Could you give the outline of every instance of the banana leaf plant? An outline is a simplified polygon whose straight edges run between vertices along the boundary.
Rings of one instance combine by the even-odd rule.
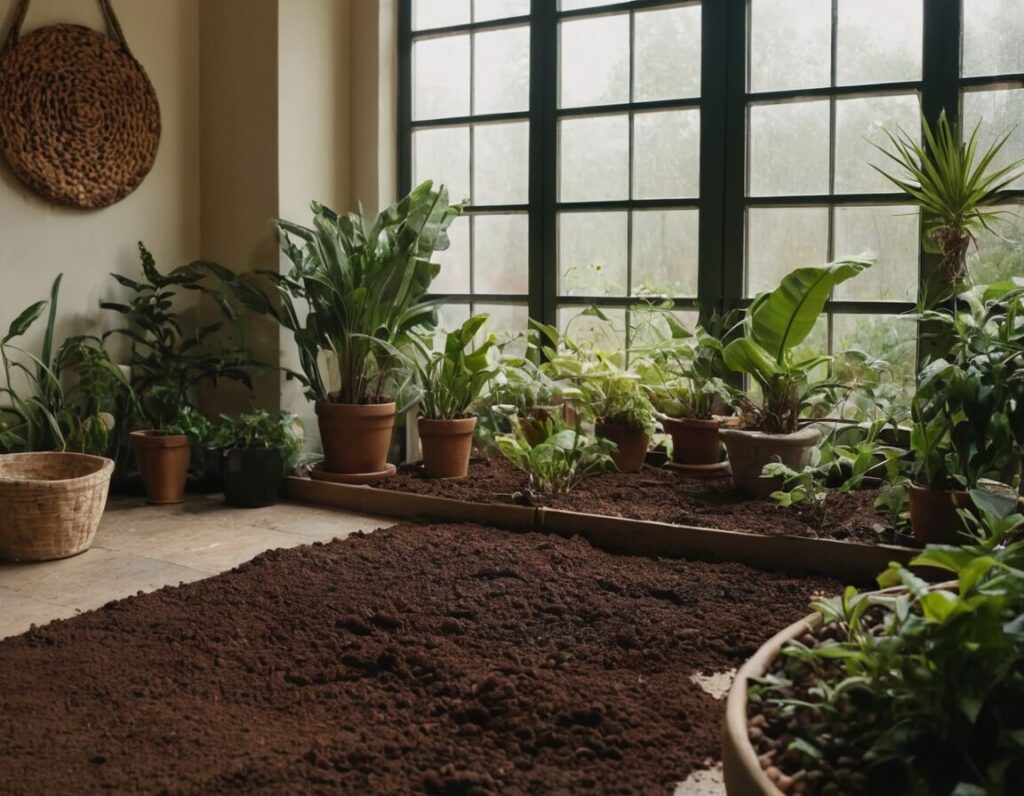
[[[287,274],[260,270],[259,275],[272,283],[273,291],[266,291],[254,278],[240,278],[222,268],[215,271],[246,307],[271,317],[293,334],[298,348],[301,371],[288,374],[303,383],[307,397],[314,401],[356,404],[386,403],[405,383],[403,354],[419,329],[436,325],[436,301],[427,297],[428,288],[441,267],[430,260],[434,252],[449,248],[447,229],[462,210],[462,204],[449,204],[447,189],[427,181],[373,218],[359,212],[342,215],[317,202],[312,203],[313,220],[311,228],[283,220],[277,221],[282,249],[293,265]],[[332,390],[321,352],[329,352],[336,363],[341,382],[337,390]]]
[[[760,405],[755,404],[749,396],[740,399],[741,409],[754,420],[753,426],[767,433],[778,434],[794,433],[798,428],[800,413],[806,402],[820,386],[811,383],[811,372],[832,359],[820,354],[798,360],[794,351],[808,337],[834,288],[839,284],[856,276],[871,265],[872,261],[860,258],[849,258],[821,266],[798,268],[787,274],[775,290],[758,295],[748,309],[743,322],[743,337],[728,342],[722,354],[727,367],[751,377],[761,390]]]
[[[1001,212],[990,209],[999,199],[999,194],[1024,174],[1024,159],[1018,159],[1000,167],[994,163],[1013,131],[999,135],[989,147],[981,149],[979,139],[980,121],[964,143],[956,125],[951,124],[943,110],[933,128],[922,114],[923,141],[900,128],[895,132],[885,131],[889,146],[874,145],[897,167],[892,172],[872,164],[874,168],[919,205],[924,213],[924,232],[926,244],[941,255],[943,292],[934,297],[922,296],[921,307],[930,306],[958,292],[967,277],[966,256],[970,245],[982,229],[989,229]]]

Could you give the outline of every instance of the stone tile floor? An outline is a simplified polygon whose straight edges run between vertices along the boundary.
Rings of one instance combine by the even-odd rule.
[[[0,638],[23,633],[33,624],[39,625],[102,606],[109,601],[171,585],[198,580],[228,570],[269,549],[282,548],[345,537],[356,530],[368,531],[391,525],[394,521],[292,502],[261,509],[242,510],[225,507],[222,495],[190,497],[185,503],[173,506],[147,506],[141,498],[111,498],[91,549],[79,555],[58,561],[27,564],[0,564]]]
[[[197,580],[229,570],[264,551],[345,537],[356,531],[369,531],[394,524],[391,520],[288,501],[265,509],[241,510],[225,507],[222,496],[191,496],[183,505],[157,507],[146,505],[141,498],[111,498],[91,550],[65,560],[31,564],[0,564],[0,639],[22,633],[34,624],[40,625],[102,606],[106,602],[171,585]],[[676,787],[674,796],[718,796],[724,793],[720,767],[696,773]],[[694,679],[715,696],[721,699],[733,673]]]

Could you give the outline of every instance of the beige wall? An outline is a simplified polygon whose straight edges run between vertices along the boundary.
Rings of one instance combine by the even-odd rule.
[[[59,336],[97,330],[98,321],[109,327],[114,318],[102,318],[97,301],[118,295],[117,287],[108,275],[111,270],[133,275],[138,269],[136,241],[143,240],[162,268],[177,266],[197,256],[200,242],[198,0],[118,0],[115,7],[129,44],[151,77],[160,103],[163,131],[154,167],[138,189],[122,202],[101,210],[78,210],[58,207],[32,194],[13,177],[5,165],[0,165],[0,325],[5,326],[24,307],[47,296],[51,282],[59,271],[65,274],[60,305]],[[102,18],[96,0],[33,0],[22,32],[57,22],[74,22],[102,30]],[[0,0],[0,16],[5,34],[16,0]],[[27,342],[31,350],[37,350],[43,323]]]
[[[66,272],[59,335],[97,329],[97,302],[117,292],[106,272],[137,273],[136,240],[145,240],[163,269],[203,256],[239,272],[285,267],[277,248],[272,219],[309,220],[309,200],[316,199],[344,212],[361,200],[369,213],[395,198],[394,0],[117,0],[115,6],[130,44],[153,81],[162,109],[163,135],[154,169],[136,192],[113,207],[98,211],[63,210],[31,195],[0,165],[0,326],[33,301],[44,297],[56,272]],[[24,30],[61,20],[99,27],[102,20],[96,0],[33,0]],[[296,385],[271,372],[258,380],[255,405],[296,411],[315,429],[312,410]],[[270,323],[248,323],[249,342],[263,360],[295,366],[292,336]],[[253,397],[229,385],[203,395],[205,408],[215,411],[241,409],[253,404]],[[0,15],[9,18],[16,0],[0,0]],[[205,321],[215,310],[203,305]]]

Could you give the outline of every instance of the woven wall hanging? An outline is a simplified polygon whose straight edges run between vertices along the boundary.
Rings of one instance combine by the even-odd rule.
[[[30,0],[19,0],[14,19],[0,54],[0,147],[13,173],[33,191],[57,203],[84,208],[102,208],[121,200],[137,188],[154,163],[161,131],[160,111],[156,95],[145,71],[131,53],[109,0],[99,0],[109,36],[79,25],[63,24],[43,27],[21,37],[20,31]]]

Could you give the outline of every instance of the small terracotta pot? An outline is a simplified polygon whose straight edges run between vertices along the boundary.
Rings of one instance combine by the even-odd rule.
[[[396,415],[396,406],[394,402],[378,404],[350,404],[317,402],[315,406],[324,454],[323,469],[328,472],[347,474],[377,473],[385,469]]]
[[[618,446],[618,450],[612,457],[615,464],[619,471],[625,473],[633,473],[640,472],[645,461],[647,450],[649,446],[650,438],[641,428],[623,424],[598,422],[595,429],[597,436],[612,441]]]
[[[923,544],[962,544],[966,541],[960,532],[963,528],[963,524],[957,512],[957,508],[969,508],[974,505],[967,491],[935,490],[911,484],[909,490],[909,506],[911,526],[915,538]]]
[[[765,465],[773,461],[780,461],[792,469],[799,470],[804,466],[811,463],[813,451],[820,440],[821,434],[816,428],[807,427],[790,434],[767,434],[763,432],[750,430],[721,428],[719,434],[726,447],[731,465],[734,483],[738,490],[763,498],[782,488],[782,478],[762,478],[761,473]]]
[[[719,421],[682,418],[665,418],[661,420],[665,431],[671,436],[673,441],[673,462],[678,464],[697,465],[712,465],[720,462],[720,452]]]
[[[544,426],[545,422],[555,415],[559,415],[566,425],[572,428],[576,428],[579,422],[579,414],[575,407],[565,402],[562,406],[540,407],[535,407],[529,411],[531,416],[519,419],[520,426],[529,444],[534,446],[544,441],[545,437],[545,431]]]
[[[150,430],[130,432],[130,438],[135,451],[137,464],[142,475],[148,504],[173,504],[182,502],[186,485],[191,457],[191,445],[187,435],[179,434],[166,435]]]
[[[467,476],[473,441],[473,434],[477,421],[476,417],[443,420],[419,418],[418,425],[425,473],[432,478],[462,478]]]

